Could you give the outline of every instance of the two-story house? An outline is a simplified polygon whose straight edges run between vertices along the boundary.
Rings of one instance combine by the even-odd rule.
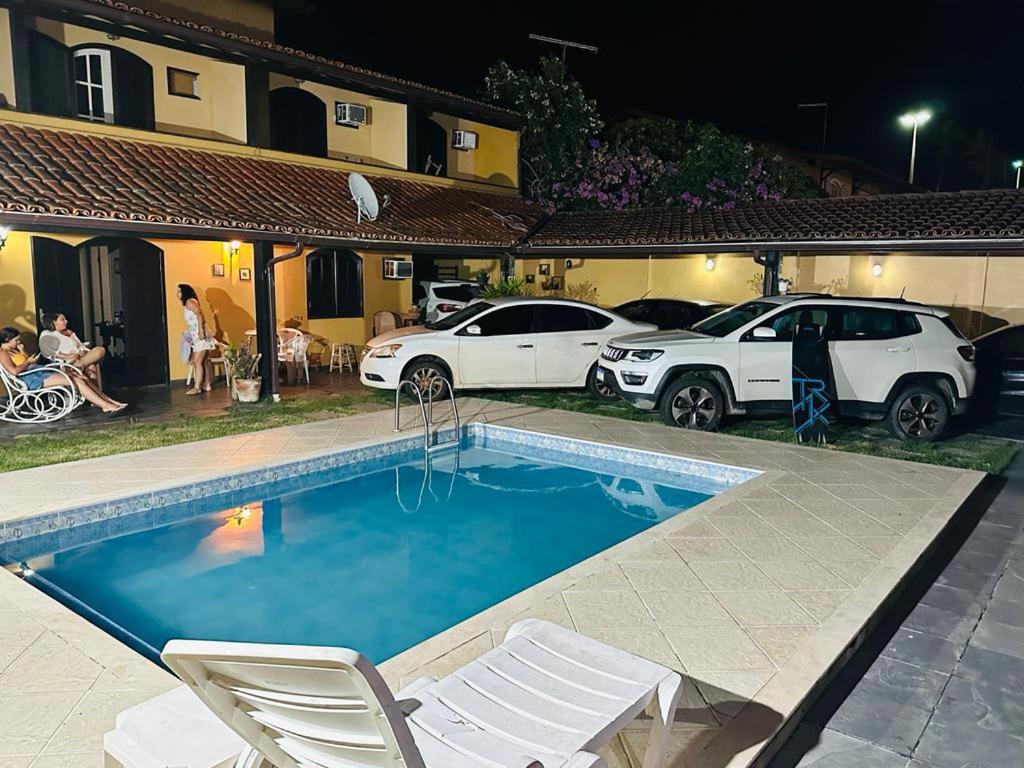
[[[80,336],[109,343],[128,384],[157,384],[185,378],[187,367],[177,352],[184,323],[175,290],[180,282],[194,285],[219,338],[236,344],[257,327],[266,358],[273,355],[270,328],[294,322],[327,341],[360,344],[369,336],[374,312],[408,310],[412,302],[411,280],[385,276],[385,263],[397,260],[473,264],[497,272],[503,256],[540,216],[518,193],[519,116],[463,96],[288,48],[275,43],[273,0],[210,0],[196,10],[182,0],[137,0],[131,5],[107,0],[0,0],[0,227],[0,323],[36,333],[41,312],[64,312]],[[358,215],[347,182],[352,171],[364,175],[385,207],[374,222]]]

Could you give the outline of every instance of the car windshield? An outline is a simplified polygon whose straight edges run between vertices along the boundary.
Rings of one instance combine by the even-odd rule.
[[[479,301],[468,305],[448,316],[431,323],[426,324],[427,328],[433,330],[449,330],[493,307],[494,305],[483,301]]]
[[[778,308],[779,304],[760,301],[751,301],[737,306],[712,316],[692,326],[691,330],[704,334],[717,337],[724,337],[769,311]]]

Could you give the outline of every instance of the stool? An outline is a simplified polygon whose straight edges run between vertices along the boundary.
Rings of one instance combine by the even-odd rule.
[[[340,343],[333,343],[331,349],[331,355],[329,367],[329,372],[335,370],[341,371],[346,369],[352,372],[356,371],[356,359],[354,346],[350,344]]]
[[[185,768],[232,768],[239,754],[249,746],[203,704],[189,688],[180,686],[145,702],[125,710],[116,716],[115,729],[104,734],[105,765],[109,768],[152,768],[156,766],[171,766]]]

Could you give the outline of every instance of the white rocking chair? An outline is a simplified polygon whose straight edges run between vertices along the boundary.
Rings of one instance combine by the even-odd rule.
[[[20,377],[11,374],[0,365],[0,377],[7,394],[6,401],[0,402],[0,420],[16,423],[46,423],[56,421],[66,416],[85,401],[62,365],[48,365],[41,368],[61,376],[67,381],[58,386],[29,390]]]

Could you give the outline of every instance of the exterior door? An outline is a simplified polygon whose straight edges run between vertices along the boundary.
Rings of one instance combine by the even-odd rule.
[[[77,249],[65,243],[41,237],[32,237],[32,253],[36,308],[39,314],[63,313],[67,318],[70,328],[84,340],[91,339],[93,329],[84,327],[83,289],[81,264]]]
[[[163,273],[163,252],[146,241],[128,239],[110,243],[110,252],[113,268],[120,271],[120,302],[123,315],[124,377],[126,384],[140,386],[168,383],[168,355]]]
[[[892,385],[901,375],[917,371],[917,356],[912,337],[921,329],[912,313],[873,307],[841,307],[833,310],[833,325],[830,346],[837,398],[841,401],[875,403],[884,402]]]
[[[70,50],[60,42],[36,30],[28,30],[28,39],[30,62],[30,91],[33,111],[45,114],[69,117],[74,114],[73,108],[74,102],[73,79]],[[24,110],[25,105],[18,105]]]
[[[598,356],[600,345],[607,337],[591,320],[591,313],[584,308],[567,305],[550,304],[538,306],[539,320],[536,353],[537,383],[566,384],[585,383],[585,377]]]
[[[459,365],[463,387],[503,385],[532,385],[536,383],[536,356],[537,334],[533,333],[534,319],[534,305],[518,305],[499,308],[476,319],[474,324],[481,328],[480,336],[472,336],[461,332],[459,340]]]
[[[757,401],[790,402],[792,398],[792,347],[793,331],[797,322],[809,322],[821,325],[827,331],[829,316],[828,308],[803,306],[781,312],[760,323],[758,327],[769,327],[776,331],[775,339],[756,339],[749,330],[740,341],[740,397],[744,402]]]

